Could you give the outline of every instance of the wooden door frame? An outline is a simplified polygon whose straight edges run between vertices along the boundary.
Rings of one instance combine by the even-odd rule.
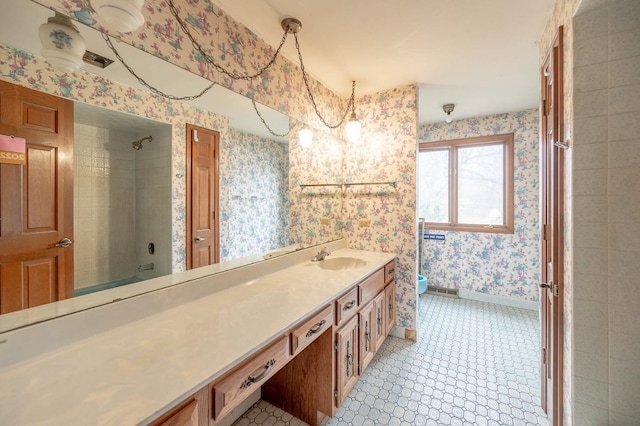
[[[217,264],[220,260],[220,235],[219,237],[220,224],[219,203],[220,205],[219,187],[220,137],[219,132],[213,130],[187,123],[185,127],[186,159],[186,213],[186,270],[192,269],[192,201],[191,197],[192,185],[192,148],[193,138],[191,130],[195,130],[214,134],[214,148],[215,152],[214,161],[214,191],[215,195],[214,202],[215,215],[213,220],[214,232],[216,237],[213,243],[215,253],[214,260]]]
[[[552,249],[551,260],[553,265],[552,280],[558,287],[558,294],[554,301],[553,320],[552,353],[547,356],[552,360],[552,383],[553,389],[551,413],[547,413],[553,426],[563,425],[563,385],[564,363],[564,230],[565,186],[564,178],[565,168],[565,147],[558,145],[564,134],[564,108],[563,65],[564,27],[560,26],[541,69],[541,86],[543,103],[541,117],[541,143],[543,148],[541,152],[541,187],[546,192],[541,199],[541,212],[551,210],[548,226],[549,234],[543,226],[542,244],[545,244],[550,233]],[[552,66],[553,80],[553,120],[554,138],[553,142],[547,141],[548,123],[546,117],[546,87],[545,70],[551,61]],[[541,374],[541,396],[543,408],[547,411],[547,395],[546,378]],[[546,256],[541,256],[541,279],[546,275]],[[551,201],[551,206],[547,205],[547,200]],[[547,301],[541,298],[541,304]],[[552,194],[546,194],[549,189]],[[541,255],[546,252],[541,249]],[[548,179],[552,181],[550,186]]]

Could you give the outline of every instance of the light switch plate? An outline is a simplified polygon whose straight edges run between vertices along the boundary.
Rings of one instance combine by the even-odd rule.
[[[323,225],[330,225],[330,219],[325,217],[321,217],[323,218],[320,218],[320,224]]]
[[[370,225],[370,220],[359,220],[359,222],[358,222],[360,227],[369,227]]]

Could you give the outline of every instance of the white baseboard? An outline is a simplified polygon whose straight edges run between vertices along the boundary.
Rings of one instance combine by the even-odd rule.
[[[395,325],[389,334],[392,336],[397,337],[404,339],[405,337],[405,327]]]
[[[497,304],[520,308],[536,311],[539,311],[540,307],[540,303],[536,301],[530,301],[500,296],[491,295],[468,290],[460,289],[458,294],[460,298],[482,301]]]

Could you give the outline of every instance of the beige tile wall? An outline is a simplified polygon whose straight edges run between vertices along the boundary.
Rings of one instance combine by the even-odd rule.
[[[640,2],[636,0],[583,2],[591,7],[580,8],[574,20],[574,150],[573,154],[574,232],[573,238],[574,254],[574,383],[574,425],[640,425],[640,224]]]

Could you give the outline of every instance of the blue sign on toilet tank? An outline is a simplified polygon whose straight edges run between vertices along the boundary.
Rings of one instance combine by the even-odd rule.
[[[443,234],[437,234],[425,233],[424,235],[424,239],[427,240],[432,240],[445,241],[445,235]]]

